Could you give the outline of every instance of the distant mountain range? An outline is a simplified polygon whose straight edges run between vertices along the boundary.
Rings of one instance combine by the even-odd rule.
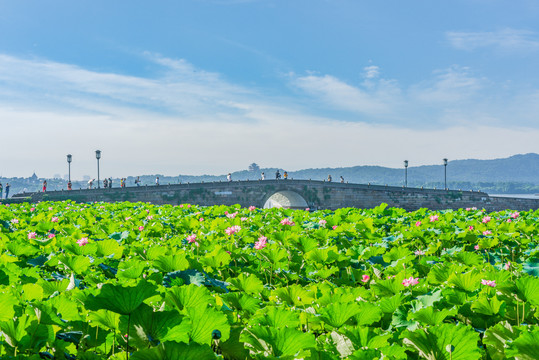
[[[488,160],[479,160],[473,159],[448,161],[447,170],[447,177],[448,187],[452,189],[473,190],[481,190],[489,193],[504,194],[520,194],[539,193],[539,154],[531,153],[520,155],[515,155],[507,158]],[[306,169],[295,171],[288,171],[289,178],[302,179],[325,180],[330,174],[334,181],[339,181],[339,177],[343,176],[346,182],[357,183],[400,186],[404,186],[404,167],[399,169],[376,166],[356,166],[354,167]],[[408,187],[444,188],[444,165],[439,165],[408,166]],[[160,176],[160,183],[164,185],[168,183],[175,184],[179,182],[226,181],[226,175],[204,175],[196,176],[188,175],[166,176],[158,175],[141,175],[142,184],[154,185],[156,176]],[[40,191],[42,179],[23,178],[1,179],[2,183],[10,182],[12,188],[10,194],[14,194],[22,191]],[[266,179],[274,179],[277,168],[265,168],[252,171],[247,170],[232,172],[232,180],[256,180],[260,178],[262,172],[266,173]],[[66,189],[66,180],[56,179],[48,180],[49,190]],[[127,186],[133,186],[136,176],[128,176],[127,181]],[[81,181],[73,184],[74,188],[84,188],[87,184]],[[114,187],[119,186],[120,180],[114,179]],[[286,169],[278,169],[282,174]]]

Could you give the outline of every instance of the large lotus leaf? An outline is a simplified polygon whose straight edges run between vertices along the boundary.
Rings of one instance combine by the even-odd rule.
[[[216,246],[211,252],[207,253],[204,257],[199,260],[205,266],[213,268],[218,269],[228,266],[231,260],[231,256],[225,249],[220,246]]]
[[[539,278],[535,277],[521,277],[516,281],[517,291],[517,295],[521,300],[526,301],[535,306],[539,306]]]
[[[410,320],[408,317],[409,311],[404,306],[400,306],[400,307],[396,309],[392,316],[392,318],[391,325],[396,328],[405,327],[409,330],[413,331],[418,327],[419,323],[416,321]]]
[[[119,243],[123,240],[127,239],[129,236],[129,231],[124,231],[122,232],[116,232],[109,235],[109,238],[114,240],[118,242]]]
[[[402,277],[396,276],[398,277],[390,279],[384,280],[377,280],[371,284],[371,287],[374,291],[377,296],[382,297],[386,297],[393,296],[401,292],[405,288],[402,284]]]
[[[421,303],[423,307],[430,307],[434,305],[434,303],[439,301],[443,299],[442,292],[440,289],[435,291],[434,292],[423,295],[417,296],[417,300]]]
[[[119,314],[108,310],[100,309],[101,310],[94,311],[89,313],[88,317],[92,324],[96,324],[104,329],[109,330],[117,331],[119,326],[120,316]]]
[[[130,320],[125,316],[121,318],[120,325],[120,331],[126,334],[128,322],[129,324],[129,341],[130,345],[134,345],[138,348],[146,348],[158,345],[167,335],[170,329],[181,324],[183,317],[176,311],[156,311],[151,307],[145,304],[141,304],[131,315]],[[187,331],[185,331],[183,341],[187,343],[189,339]]]
[[[315,293],[314,295],[312,291],[309,291],[298,285],[290,285],[292,286],[283,287],[272,291],[270,299],[279,302],[283,302],[291,306],[297,306],[310,305],[314,300]]]
[[[514,341],[519,335],[521,331],[517,327],[513,327],[507,322],[502,322],[504,323],[499,323],[494,326],[487,329],[482,340],[483,343],[486,347],[486,349],[492,360],[503,360],[507,358],[507,355],[505,354],[505,350],[508,346],[508,342]]]
[[[211,360],[217,358],[210,346],[206,345],[178,343],[172,342],[165,342],[154,348],[134,352],[129,358],[133,360]]]
[[[479,338],[478,334],[468,327],[461,325],[447,324],[443,324],[438,326],[425,329],[420,329],[413,332],[407,330],[404,334],[403,344],[416,350],[422,358],[430,360],[475,360],[481,358],[481,353],[477,345]]]
[[[259,295],[263,290],[263,284],[261,280],[255,275],[251,274],[247,276],[243,273],[238,276],[239,277],[226,279],[233,287],[242,292],[252,295]]]
[[[429,307],[423,308],[409,315],[409,318],[416,320],[423,324],[434,326],[439,325],[449,316],[453,316],[457,314],[456,308],[448,309],[444,309],[438,310],[431,306]]]
[[[366,302],[359,302],[360,310],[359,314],[356,315],[355,318],[358,325],[370,325],[378,321],[382,318],[382,310],[379,306]]]
[[[273,246],[269,246],[264,249],[265,250],[264,255],[274,267],[278,265],[285,260],[288,259],[289,254],[286,250],[282,248],[275,245]]]
[[[115,259],[119,259],[123,256],[124,247],[120,246],[117,241],[112,239],[104,239],[106,240],[96,242],[96,252],[98,256],[103,257],[109,257]]]
[[[120,263],[116,275],[117,279],[139,279],[146,266],[146,262],[135,259],[129,259],[131,260],[124,261]]]
[[[305,260],[307,260],[315,264],[328,264],[333,262],[337,260],[339,256],[338,253],[338,248],[335,246],[327,248],[316,248],[310,251],[304,255]]]
[[[475,271],[471,271],[466,273],[455,273],[451,274],[448,281],[457,288],[464,291],[468,292],[472,292],[478,290],[480,286],[481,280],[483,276],[482,274]]]
[[[85,256],[81,256],[75,255],[77,256],[65,255],[58,255],[56,258],[58,261],[68,267],[70,270],[79,275],[85,274],[91,263],[89,258]]]
[[[272,356],[286,359],[303,358],[310,355],[308,349],[316,347],[314,335],[290,328],[281,328],[279,329],[267,327],[255,327],[244,329],[240,337],[240,341],[244,342],[252,355],[263,355],[266,357]]]
[[[79,303],[70,299],[63,295],[59,295],[51,298],[46,301],[50,302],[55,307],[59,313],[62,319],[68,321],[80,321],[83,319],[82,315],[85,314],[81,312],[77,305]]]
[[[85,304],[87,309],[92,310],[106,309],[124,315],[128,315],[141,305],[144,300],[156,294],[156,286],[144,280],[138,282],[136,286],[127,286],[108,284],[104,284],[96,296],[91,295],[87,297]]]
[[[380,359],[380,351],[372,349],[368,349],[364,350],[365,349],[361,349],[357,350],[346,359],[353,360],[367,360]]]
[[[490,316],[499,314],[503,315],[505,308],[505,302],[501,301],[495,296],[491,298],[487,298],[486,296],[481,296],[472,303],[471,308],[474,312],[481,314]]]
[[[335,331],[333,331],[330,335],[334,345],[336,349],[340,355],[341,358],[345,358],[351,355],[354,351],[354,345],[353,345],[349,338]]]
[[[51,302],[47,301],[48,302],[41,302],[33,304],[34,313],[40,324],[49,325],[54,325],[62,327],[66,325],[64,321],[61,320],[56,309]]]
[[[523,263],[523,271],[527,273],[532,276],[539,277],[539,258],[534,258],[536,259],[530,259],[527,261]]]
[[[532,332],[525,332],[521,333],[519,337],[509,345],[509,348],[505,352],[508,357],[514,356],[517,360],[537,360],[539,353],[539,331],[536,326]]]
[[[404,360],[408,359],[407,353],[406,353],[404,348],[395,343],[394,343],[390,346],[388,346],[380,349],[381,353],[385,356],[383,357],[386,358],[394,360]]]
[[[159,246],[155,246],[146,250],[146,251],[145,255],[148,260],[156,260],[158,257],[163,256],[167,253],[167,248],[165,247]]]
[[[202,286],[198,286],[193,284],[178,287],[174,287],[168,290],[166,294],[166,301],[174,305],[178,310],[200,307],[206,308],[209,304],[213,304],[216,302],[206,287]]]
[[[307,236],[301,236],[295,244],[296,248],[305,254],[306,253],[310,251],[319,247],[319,245],[318,241],[314,238]]]
[[[360,306],[356,303],[333,303],[319,309],[320,318],[327,324],[333,327],[338,328],[345,324],[348,320],[358,314],[361,310]]]
[[[348,337],[356,349],[363,349],[367,348],[372,349],[378,349],[389,345],[387,340],[392,336],[389,333],[385,334],[381,334],[381,330],[369,327],[350,327],[346,326],[342,331],[344,335]]]
[[[296,328],[300,322],[298,314],[285,308],[280,308],[273,306],[268,306],[258,311],[253,315],[249,321],[250,326],[264,326],[278,328],[288,327],[292,328]]]
[[[387,314],[391,314],[395,312],[395,311],[405,300],[405,296],[401,294],[397,294],[397,295],[389,297],[385,297],[381,299],[379,304],[380,308],[383,312]]]
[[[190,336],[192,340],[200,344],[211,344],[213,335],[215,330],[220,332],[222,341],[226,341],[229,337],[230,331],[230,327],[226,315],[211,308],[198,307],[196,308],[190,308],[188,311],[191,324],[191,329]]]
[[[483,257],[479,254],[478,253],[466,252],[459,252],[454,258],[454,259],[463,264],[469,266],[476,266],[482,264],[484,261]]]
[[[229,307],[237,310],[242,311],[250,315],[257,311],[260,307],[260,300],[254,298],[246,294],[242,294],[237,292],[233,292],[235,293],[230,293],[222,295],[223,299]]]
[[[236,360],[243,360],[249,358],[249,351],[245,347],[244,343],[240,342],[240,336],[244,326],[236,326],[231,328],[230,336],[229,339],[219,344],[219,348],[222,354],[225,359]]]
[[[36,254],[40,252],[41,251],[37,248],[27,244],[19,242],[11,242],[6,245],[6,246],[9,251],[13,254],[17,256],[31,256]]]
[[[44,293],[43,289],[40,285],[36,284],[30,284],[24,284],[21,288],[21,299],[24,301],[40,300],[43,299]]]
[[[14,306],[19,304],[19,299],[15,296],[9,293],[0,293],[0,321],[4,321],[9,322],[13,321],[13,317],[15,316]]]
[[[189,268],[189,263],[185,256],[186,255],[161,255],[154,260],[153,265],[159,270],[167,273],[177,271],[181,271],[185,270]]]

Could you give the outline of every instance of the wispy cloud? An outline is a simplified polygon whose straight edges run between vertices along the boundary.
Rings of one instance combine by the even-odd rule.
[[[467,32],[455,31],[447,32],[446,36],[450,44],[457,49],[470,51],[480,48],[485,48],[490,47],[499,49],[505,51],[534,51],[539,50],[539,34],[533,31],[509,28],[487,32]]]

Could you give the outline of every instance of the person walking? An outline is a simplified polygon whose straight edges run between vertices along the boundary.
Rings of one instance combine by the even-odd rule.
[[[332,180],[332,178],[330,174],[329,173],[327,180],[329,182],[333,181]]]
[[[1,182],[0,184],[0,199],[2,199],[3,195],[3,186]]]
[[[159,177],[156,177],[155,183],[157,187],[158,185],[159,187]]]
[[[285,180],[289,179],[288,178],[288,174],[287,171],[284,171],[283,178]]]
[[[88,189],[92,189],[93,187],[93,181],[96,179],[92,179],[88,181]]]
[[[278,169],[275,174],[276,180],[280,179],[281,177],[281,175]]]
[[[72,182],[70,181],[68,181],[67,186],[67,190],[72,190]]]
[[[43,181],[42,192],[46,192],[47,186],[47,181],[45,180]]]
[[[103,185],[105,189],[106,188],[108,187],[108,180],[106,177],[103,181]]]
[[[345,182],[343,176],[340,176],[340,182],[343,183]]]
[[[108,186],[110,188],[112,188],[112,177],[109,177]]]
[[[140,186],[140,177],[137,177],[137,179],[135,179],[135,182],[136,186]]]
[[[261,174],[261,180],[265,180],[265,174],[263,171]]]
[[[228,173],[227,177],[227,181],[230,182],[232,181],[231,173]]]
[[[6,183],[5,190],[5,199],[8,199],[10,187],[9,183]]]

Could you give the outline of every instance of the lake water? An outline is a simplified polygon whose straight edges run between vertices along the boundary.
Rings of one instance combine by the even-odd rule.
[[[511,197],[518,198],[535,199],[539,199],[539,194],[489,194],[489,196],[498,197]]]

